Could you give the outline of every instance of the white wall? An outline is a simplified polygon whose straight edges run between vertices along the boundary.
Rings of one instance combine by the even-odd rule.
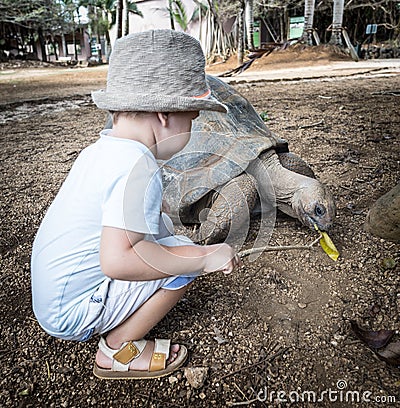
[[[136,1],[137,6],[144,16],[142,17],[130,13],[129,29],[129,33],[145,31],[151,29],[158,29],[171,28],[169,14],[167,10],[168,4],[168,0],[147,0],[143,1]],[[196,5],[192,0],[182,0],[185,7],[188,18],[189,20],[192,15]],[[190,23],[187,31],[186,32],[199,40],[199,23]],[[114,26],[110,32],[111,42],[113,43],[116,38],[116,27]],[[178,31],[183,31],[176,21],[175,24],[175,29]]]

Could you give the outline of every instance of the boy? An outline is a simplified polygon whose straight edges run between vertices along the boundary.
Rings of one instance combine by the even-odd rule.
[[[153,30],[127,36],[117,41],[110,62],[106,90],[94,92],[91,96],[98,107],[113,112],[113,129],[102,131],[98,141],[82,151],[43,220],[35,239],[32,255],[32,281],[33,309],[40,324],[50,335],[69,340],[85,341],[95,334],[101,335],[94,368],[95,375],[101,378],[154,378],[166,375],[180,367],[186,359],[187,351],[184,346],[170,345],[169,340],[145,341],[143,336],[162,319],[184,294],[188,286],[199,273],[219,271],[229,274],[240,261],[228,245],[197,246],[182,237],[172,236],[172,222],[165,214],[161,214],[162,186],[156,159],[166,160],[183,148],[190,138],[191,123],[202,109],[226,111],[226,107],[211,97],[205,79],[205,60],[199,43],[189,35],[169,30]]]

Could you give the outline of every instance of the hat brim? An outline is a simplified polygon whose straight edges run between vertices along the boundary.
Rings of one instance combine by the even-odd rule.
[[[98,108],[111,111],[153,112],[168,112],[191,111],[199,111],[203,110],[216,111],[227,113],[228,109],[225,105],[221,103],[211,96],[207,98],[202,98],[175,96],[158,96],[154,97],[147,95],[136,94],[132,95],[110,93],[104,90],[100,90],[92,92],[92,99]]]

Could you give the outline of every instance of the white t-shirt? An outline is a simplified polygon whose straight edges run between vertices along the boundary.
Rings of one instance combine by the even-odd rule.
[[[31,266],[32,278],[33,309],[38,320],[45,330],[55,335],[59,333],[68,334],[73,332],[85,315],[90,295],[106,278],[100,267],[99,251],[101,230],[103,226],[120,228],[146,234],[158,234],[162,197],[162,183],[160,173],[155,158],[146,146],[135,141],[109,136],[110,129],[100,132],[99,140],[81,152],[55,199],[49,208],[38,231],[33,246]]]

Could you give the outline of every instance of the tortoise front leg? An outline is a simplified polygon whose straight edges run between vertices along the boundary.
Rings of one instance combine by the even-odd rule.
[[[201,222],[199,240],[209,244],[226,241],[231,243],[241,233],[247,235],[248,227],[250,220],[250,215],[254,208],[257,197],[257,191],[255,178],[250,175],[243,173],[226,184],[214,195],[216,196],[212,203],[211,208],[202,210],[206,212],[203,216],[202,211],[199,217]]]

